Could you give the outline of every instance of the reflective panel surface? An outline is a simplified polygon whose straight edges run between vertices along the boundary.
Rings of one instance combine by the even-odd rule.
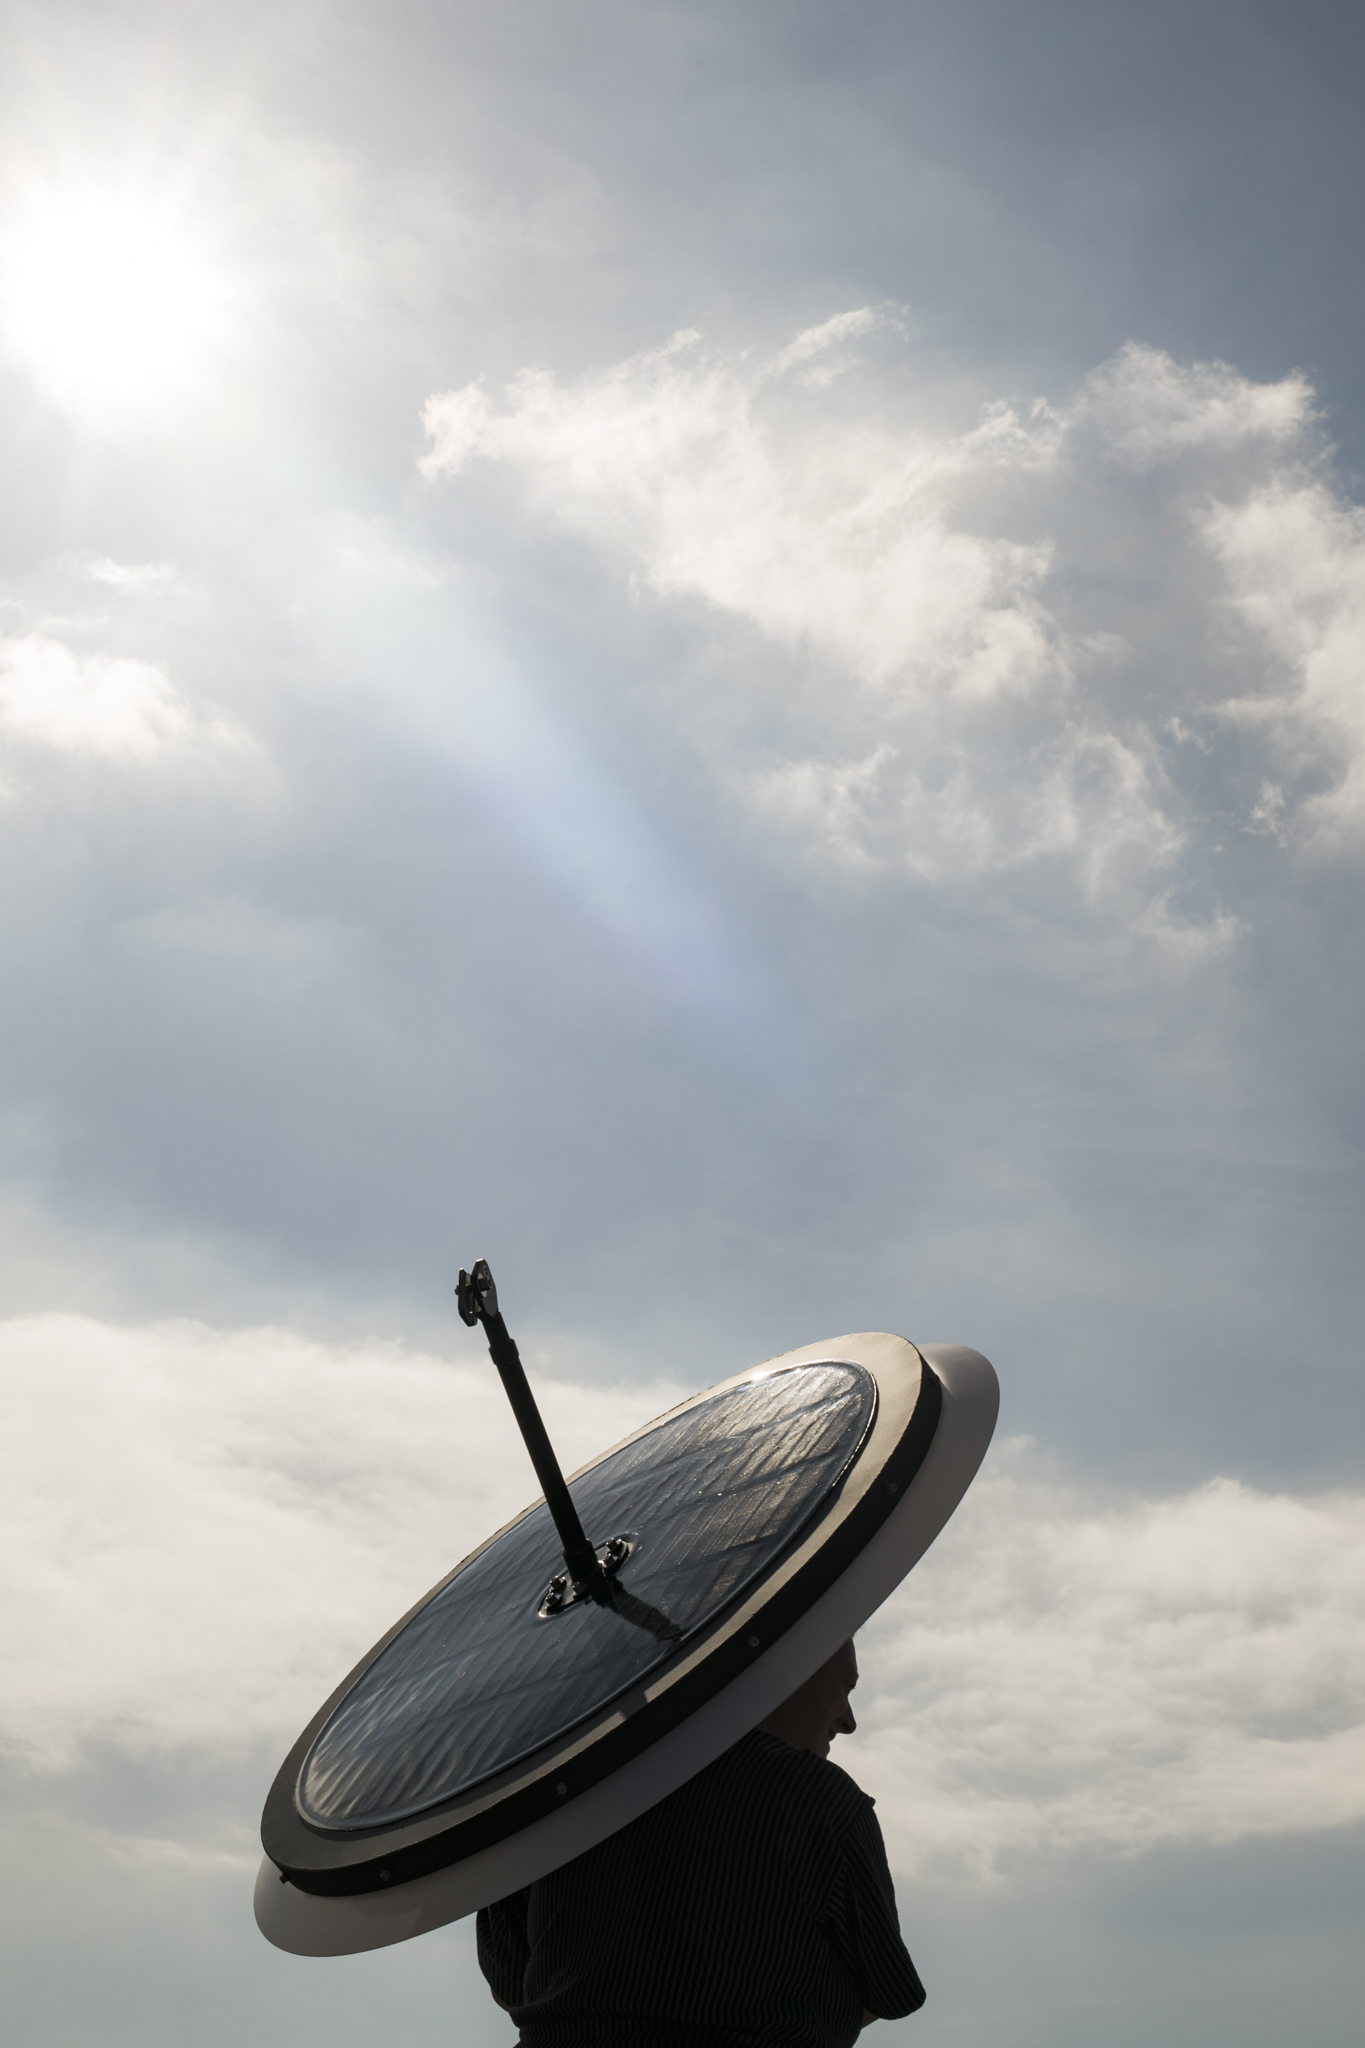
[[[306,1820],[331,1829],[370,1827],[409,1818],[478,1784],[566,1733],[673,1655],[681,1641],[711,1620],[779,1557],[826,1500],[853,1459],[874,1417],[876,1385],[865,1367],[843,1362],[799,1365],[721,1393],[662,1423],[573,1481],[572,1492],[587,1534],[598,1547],[628,1531],[634,1547],[614,1581],[611,1607],[587,1599],[544,1619],[537,1610],[548,1583],[564,1565],[548,1510],[541,1504],[436,1592],[369,1667],[320,1731],[299,1773],[298,1806]]]

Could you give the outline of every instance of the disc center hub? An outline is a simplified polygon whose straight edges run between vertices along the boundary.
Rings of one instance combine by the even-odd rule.
[[[541,1597],[537,1610],[540,1619],[547,1619],[564,1612],[582,1600],[595,1598],[593,1588],[573,1579],[566,1569],[552,1578]],[[595,1549],[605,1579],[614,1578],[631,1554],[637,1540],[633,1533],[621,1533]]]

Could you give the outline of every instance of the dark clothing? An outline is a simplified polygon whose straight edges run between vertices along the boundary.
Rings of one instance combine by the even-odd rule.
[[[851,2048],[866,2009],[894,2019],[918,2009],[926,1996],[899,1934],[893,1888],[872,1802],[839,1767],[756,1730],[635,1822],[562,1868],[477,1915],[479,1965],[496,1995],[509,2006],[525,2048]]]

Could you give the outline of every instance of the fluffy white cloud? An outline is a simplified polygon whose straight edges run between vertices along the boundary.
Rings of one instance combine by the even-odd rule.
[[[202,727],[161,667],[140,660],[97,652],[82,657],[62,642],[37,632],[0,642],[0,731],[16,739],[64,752],[99,756],[114,760],[147,762],[196,736],[207,735],[214,744],[240,741],[241,735],[218,720]]]
[[[3,1707],[5,1745],[39,1770],[69,1767],[94,1743],[138,1752],[285,1747],[335,1679],[412,1598],[535,1491],[499,1386],[472,1339],[458,1364],[372,1345],[331,1350],[275,1329],[226,1336],[189,1323],[123,1330],[71,1317],[41,1316],[0,1325],[7,1417],[0,1560],[10,1672]],[[935,1551],[865,1634],[862,1734],[847,1759],[878,1797],[902,1867],[952,1861],[980,1870],[1005,1850],[1098,1845],[1133,1851],[1163,1839],[1216,1842],[1249,1832],[1316,1828],[1365,1814],[1365,1504],[1357,1495],[1298,1500],[1220,1480],[1176,1499],[1096,1504],[1044,1474],[1028,1445],[997,1445],[984,1475]],[[666,1385],[611,1394],[538,1374],[537,1385],[566,1460],[579,1460],[677,1397]]]
[[[173,565],[163,562],[123,563],[106,556],[93,558],[86,564],[87,573],[92,580],[121,592],[139,594],[163,588],[174,583],[176,573]]]
[[[1028,1444],[1000,1444],[938,1549],[867,1632],[867,1775],[908,1866],[950,1862],[985,1871],[1007,1852],[1101,1847],[1131,1853],[1161,1842],[1224,1842],[1243,1836],[1325,1828],[1365,1817],[1365,1497],[1343,1493],[1314,1497],[1265,1494],[1223,1478],[1173,1498],[1102,1503],[1042,1474]]]
[[[0,1572],[10,1665],[0,1723],[4,1745],[45,1769],[71,1765],[90,1744],[230,1750],[265,1737],[287,1744],[329,1688],[410,1601],[538,1491],[499,1383],[479,1344],[457,1333],[458,1364],[375,1346],[331,1349],[274,1329],[225,1336],[188,1322],[129,1330],[50,1314],[0,1324],[0,1367],[12,1424],[4,1434],[4,1528]],[[665,1387],[625,1397],[553,1382],[543,1390],[547,1419],[567,1462],[581,1460],[678,1396]]]
[[[1186,452],[1199,449],[1271,451],[1295,446],[1313,418],[1311,386],[1298,372],[1270,384],[1258,385],[1224,362],[1179,365],[1163,351],[1131,341],[1089,378],[1067,417],[1070,428],[1092,424],[1110,453],[1143,470]]]
[[[14,735],[61,750],[145,761],[187,734],[191,724],[189,712],[163,671],[149,663],[97,653],[83,659],[59,641],[35,633],[0,643],[0,727]]]
[[[804,759],[755,773],[750,791],[759,811],[785,823],[809,845],[823,846],[844,862],[868,866],[893,854],[909,871],[928,880],[980,875],[1033,858],[1059,854],[1074,859],[1088,893],[1100,893],[1118,866],[1135,857],[1142,872],[1173,861],[1183,842],[1181,830],[1162,807],[1164,776],[1155,746],[1082,726],[1062,733],[1036,756],[1016,785],[1004,780],[992,803],[984,803],[967,757],[958,757],[940,782],[922,778],[885,739],[858,761]],[[1156,923],[1160,898],[1144,914]]]
[[[1330,843],[1358,837],[1365,822],[1365,512],[1338,499],[1319,479],[1274,479],[1236,504],[1213,504],[1201,520],[1205,538],[1227,572],[1231,600],[1270,658],[1259,689],[1229,700],[1225,714],[1242,725],[1270,734],[1279,772],[1294,787],[1299,803],[1291,805],[1279,783],[1267,782],[1255,821],[1283,840],[1293,822],[1302,836]]]
[[[906,424],[880,390],[829,388],[855,365],[856,343],[887,318],[864,308],[809,331],[769,358],[709,351],[694,333],[572,384],[526,370],[496,399],[478,384],[428,400],[426,475],[453,477],[480,459],[518,469],[537,513],[611,554],[659,598],[700,600],[759,631],[789,658],[782,677],[755,663],[749,725],[730,703],[721,722],[697,705],[697,732],[724,725],[715,769],[780,827],[841,862],[901,866],[929,880],[990,875],[1044,861],[1065,863],[1091,900],[1109,899],[1133,927],[1187,949],[1224,944],[1237,925],[1214,903],[1195,927],[1168,911],[1183,856],[1204,833],[1209,791],[1186,773],[1192,752],[1216,750],[1231,721],[1256,724],[1264,758],[1251,788],[1229,753],[1218,815],[1289,842],[1359,808],[1365,762],[1359,669],[1365,582],[1360,516],[1312,472],[1322,456],[1309,385],[1298,374],[1260,385],[1220,362],[1182,366],[1157,349],[1129,343],[1065,404],[995,402],[966,429]],[[1228,644],[1229,604],[1253,631]]]
[[[661,595],[698,595],[749,620],[786,647],[813,649],[864,682],[948,693],[970,701],[1031,688],[1053,665],[1046,622],[1035,601],[1051,560],[1049,547],[965,531],[947,515],[951,486],[1001,467],[1049,460],[1055,436],[1050,418],[1027,422],[1002,408],[965,436],[894,435],[868,421],[834,431],[790,401],[789,383],[805,392],[830,348],[869,329],[874,316],[862,311],[809,331],[768,362],[708,355],[694,331],[570,390],[544,371],[523,371],[497,408],[478,385],[429,399],[423,417],[433,446],[421,465],[428,476],[455,474],[476,456],[525,468],[540,507],[576,531],[628,553]]]

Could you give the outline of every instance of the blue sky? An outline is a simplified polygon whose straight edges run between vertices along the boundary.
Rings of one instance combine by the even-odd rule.
[[[1347,1898],[1361,1857],[1360,875],[1365,826],[1365,395],[1359,367],[1362,26],[1346,7],[534,6],[9,7],[0,146],[0,918],[7,971],[0,1084],[0,1347],[14,1429],[4,1571],[22,1672],[1,1729],[25,2037],[40,2043],[230,2041],[267,2026],[345,2042],[386,2012],[416,2040],[509,2038],[474,1980],[467,1928],[343,1966],[278,1958],[249,1926],[253,1826],[277,1757],[356,1652],[530,1487],[450,1294],[457,1265],[486,1252],[558,1430],[582,1457],[686,1391],[789,1346],[857,1327],[977,1344],[1001,1372],[1001,1442],[963,1514],[868,1634],[853,1771],[876,1793],[929,2006],[893,2032],[927,2043],[1344,2042],[1361,1992]]]

